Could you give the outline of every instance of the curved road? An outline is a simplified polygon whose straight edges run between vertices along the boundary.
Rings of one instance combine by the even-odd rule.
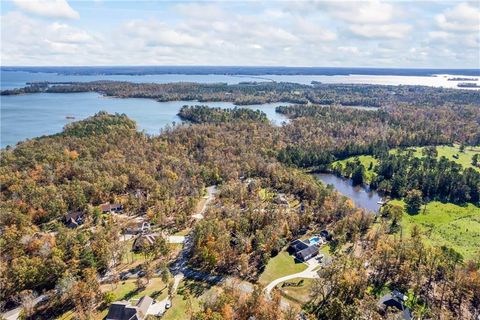
[[[297,278],[317,278],[319,277],[317,271],[317,270],[320,265],[320,264],[316,258],[315,258],[306,262],[307,266],[308,265],[307,269],[301,272],[293,274],[288,275],[274,280],[266,286],[264,290],[266,295],[270,298],[270,294],[273,289],[274,288],[279,284],[285,281],[291,280]]]
[[[214,276],[194,271],[188,268],[187,262],[192,245],[191,236],[188,235],[184,237],[182,236],[176,237],[171,235],[169,239],[172,242],[183,243],[183,247],[176,260],[170,267],[170,271],[174,276],[174,283],[172,291],[174,293],[177,289],[180,282],[185,276],[199,280],[216,283],[224,279],[219,276]],[[206,199],[201,209],[195,214],[191,216],[197,220],[203,219],[205,213],[210,203],[214,198],[217,191],[216,185],[207,187],[207,194],[204,198]],[[157,302],[157,306],[151,311],[149,310],[148,314],[161,315],[166,311],[165,304],[171,300],[167,297],[161,301]]]

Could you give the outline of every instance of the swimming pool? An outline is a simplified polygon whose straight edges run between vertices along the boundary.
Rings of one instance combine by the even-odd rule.
[[[318,244],[320,242],[320,238],[317,236],[310,238],[309,241],[310,244]]]

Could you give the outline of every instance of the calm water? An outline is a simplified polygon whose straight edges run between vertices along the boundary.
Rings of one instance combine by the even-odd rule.
[[[140,129],[151,134],[157,134],[165,125],[181,121],[176,115],[183,104],[198,104],[191,101],[187,102],[181,101],[162,103],[146,99],[124,99],[104,98],[95,93],[82,93],[54,94],[40,93],[31,95],[11,96],[1,96],[0,118],[1,116],[0,146],[14,145],[18,142],[25,139],[60,132],[65,124],[69,122],[65,117],[72,116],[77,120],[83,119],[101,110],[124,113],[136,121]],[[283,75],[247,76],[214,74],[196,75],[172,74],[140,75],[61,75],[54,73],[33,73],[21,71],[1,71],[1,89],[24,87],[27,82],[38,81],[79,81],[112,80],[138,82],[148,82],[163,83],[185,81],[204,83],[226,82],[230,84],[246,81],[279,81],[309,84],[313,81],[319,81],[325,83],[355,83],[405,85],[424,85],[440,87],[455,87],[457,82],[447,81],[450,75],[439,75],[435,77],[423,76],[351,75],[326,76],[318,75]],[[246,106],[250,108],[263,110],[274,124],[280,124],[288,119],[275,112],[275,107],[287,103],[275,103],[262,105]],[[223,102],[203,103],[215,107],[233,107],[233,103]]]
[[[361,186],[353,186],[350,179],[346,179],[332,174],[326,174],[323,173],[314,175],[324,183],[332,185],[338,192],[345,196],[349,197],[354,202],[357,207],[365,209],[369,211],[378,212],[380,207],[380,206],[377,202],[382,200],[379,194],[375,191],[370,191]]]
[[[66,123],[86,118],[102,110],[112,113],[124,113],[137,122],[139,129],[151,134],[158,134],[162,128],[173,123],[179,123],[182,121],[176,115],[183,105],[207,104],[212,107],[232,108],[235,104],[228,102],[214,102],[202,103],[191,101],[158,102],[150,99],[131,98],[125,99],[107,98],[95,93],[70,93],[66,94],[46,93],[38,93],[29,95],[9,96],[1,96],[1,147],[12,146],[18,142],[26,139],[60,132]],[[275,108],[280,105],[287,105],[285,102],[260,105],[242,106],[247,108],[263,110],[272,122],[278,125],[287,120],[284,116],[275,112]],[[73,116],[75,120],[66,119],[66,116]]]
[[[44,72],[33,73],[21,71],[1,71],[1,90],[24,87],[27,82],[38,81],[64,82],[77,81],[86,82],[100,80],[105,80],[126,81],[140,83],[198,82],[201,83],[216,83],[221,82],[230,84],[234,84],[245,81],[267,81],[290,82],[310,85],[312,81],[318,81],[324,83],[376,84],[383,85],[422,85],[435,87],[456,88],[458,82],[452,81],[448,81],[448,78],[457,77],[480,78],[478,77],[451,75],[423,76],[357,75],[336,75],[332,76],[320,75],[267,75],[261,76],[209,74],[203,75],[168,74],[146,75],[65,75],[53,73],[42,73]]]
[[[255,77],[243,76],[217,75],[195,75],[173,74],[145,75],[65,75],[53,73],[45,73],[43,72],[33,73],[21,71],[1,71],[1,90],[16,88],[20,88],[25,86],[27,82],[39,81],[62,82],[85,82],[101,80],[124,81],[139,83],[160,83],[183,82],[216,83],[223,82],[221,83],[235,84],[244,81],[265,81]]]

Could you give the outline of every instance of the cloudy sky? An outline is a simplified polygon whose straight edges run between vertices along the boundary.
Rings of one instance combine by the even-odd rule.
[[[1,65],[227,65],[336,66],[417,67],[461,68],[480,68],[480,1],[315,1],[200,1],[196,2],[178,1],[110,1],[22,0],[5,1],[1,0]]]

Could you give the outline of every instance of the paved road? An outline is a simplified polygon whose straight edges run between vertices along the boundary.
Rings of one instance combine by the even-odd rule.
[[[264,290],[267,297],[270,297],[270,294],[273,289],[274,288],[279,284],[285,281],[291,280],[297,278],[319,278],[318,274],[316,270],[320,265],[319,261],[316,259],[311,259],[305,263],[308,265],[307,269],[301,272],[289,275],[276,279],[267,285]]]
[[[10,320],[17,320],[23,308],[22,306],[21,306],[14,309],[8,311],[2,314],[1,315],[1,319]],[[40,295],[40,296],[36,298],[33,302],[33,305],[35,305],[44,300],[48,299],[48,296],[44,295]]]
[[[211,283],[218,283],[224,279],[220,276],[215,276],[190,269],[187,264],[189,256],[193,243],[190,234],[183,236],[169,236],[169,242],[176,243],[183,243],[183,247],[175,262],[171,264],[170,269],[171,272],[174,276],[174,283],[172,292],[175,293],[181,280],[186,277],[187,278],[204,281]],[[207,194],[205,197],[206,200],[200,210],[195,214],[191,216],[198,220],[202,219],[210,203],[214,198],[217,191],[216,186],[209,186],[207,189]],[[157,303],[158,305],[154,310],[157,314],[165,312],[165,304],[170,301],[168,297]]]

